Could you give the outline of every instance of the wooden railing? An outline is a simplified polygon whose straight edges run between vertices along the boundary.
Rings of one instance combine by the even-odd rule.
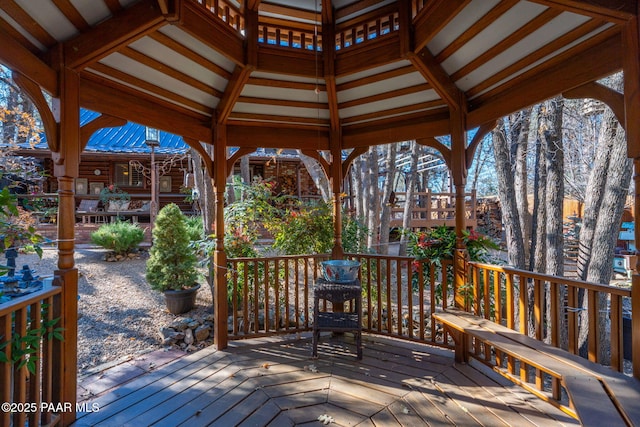
[[[321,276],[320,261],[328,259],[329,255],[304,255],[261,258],[234,258],[228,260],[228,283],[229,311],[231,319],[229,337],[232,339],[307,331],[311,329],[313,322],[313,285],[316,279]],[[439,306],[450,304],[452,292],[450,275],[442,275],[439,269],[426,262],[416,262],[410,257],[362,254],[349,254],[348,257],[361,262],[360,278],[363,295],[363,331],[407,339],[436,343],[436,338],[432,331],[431,313]],[[448,262],[444,267],[451,272],[451,266]]]
[[[469,295],[469,307],[476,315],[481,316],[557,347],[562,347],[574,354],[579,354],[580,317],[588,319],[587,330],[581,335],[587,335],[587,356],[589,360],[610,366],[617,371],[623,371],[624,342],[623,337],[623,320],[624,300],[631,297],[631,290],[541,274],[511,268],[471,262],[470,267],[470,278],[473,293]],[[610,362],[601,356],[600,343],[600,336],[608,336],[610,340]]]
[[[409,202],[411,205],[411,219],[409,228],[429,228],[444,225],[452,227],[455,226],[455,193],[444,193],[419,192],[413,193],[413,197]],[[397,192],[391,207],[391,214],[390,227],[402,227],[406,200],[406,193],[402,192]],[[477,227],[477,215],[476,217],[477,203],[475,191],[465,195],[465,220],[468,227]]]
[[[320,33],[316,34],[314,28],[306,28],[304,29],[264,23],[260,23],[259,30],[258,42],[264,44],[306,50],[314,51],[322,50],[322,37]]]
[[[60,341],[50,336],[56,326],[51,326],[61,315],[62,286],[45,286],[45,288],[30,295],[0,304],[0,345],[4,346],[1,350],[9,361],[17,357],[16,362],[0,362],[0,402],[11,405],[7,411],[4,405],[0,417],[0,426],[23,426],[52,425],[58,422],[59,416],[51,411],[53,404],[63,402],[58,382],[62,373],[62,346]],[[17,351],[24,352],[33,349],[31,354],[18,357]],[[32,337],[29,341],[19,337]],[[25,364],[28,360],[31,365],[31,369]]]
[[[588,359],[607,365],[618,371],[623,371],[624,344],[623,339],[623,308],[625,298],[630,298],[630,290],[584,282],[500,266],[471,262],[468,277],[468,285],[460,289],[454,289],[452,264],[446,261],[442,267],[408,257],[367,254],[346,254],[348,258],[361,262],[360,274],[363,296],[363,331],[370,333],[452,347],[451,337],[434,327],[430,314],[437,309],[452,305],[457,294],[467,301],[467,310],[537,339],[579,354],[579,314],[588,318]],[[313,323],[313,283],[321,274],[319,262],[328,259],[329,255],[305,255],[262,258],[241,258],[229,259],[228,283],[231,321],[230,339],[309,331]],[[610,337],[610,362],[599,355],[599,332]],[[606,319],[604,332],[599,331],[602,318]],[[585,299],[584,309],[578,304],[581,298]]]
[[[232,4],[223,0],[193,0],[197,3],[201,5],[239,33],[244,32],[244,17],[236,7]]]
[[[360,19],[354,22],[350,21],[340,25],[336,32],[335,48],[339,51],[351,47],[382,37],[397,31],[399,27],[398,20],[398,13],[395,5],[374,11],[375,16],[364,15],[364,19]]]

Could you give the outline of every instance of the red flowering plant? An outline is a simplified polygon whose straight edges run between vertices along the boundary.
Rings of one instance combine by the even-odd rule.
[[[433,264],[440,266],[442,265],[442,260],[452,260],[456,244],[456,235],[454,229],[444,226],[439,226],[428,231],[414,232],[407,232],[409,244],[407,249],[408,254],[420,261],[428,261]],[[473,230],[469,231],[464,230],[463,233],[463,241],[468,252],[471,261],[479,261],[483,262],[488,261],[490,250],[500,250],[499,245],[490,238]]]
[[[438,226],[427,231],[415,232],[407,231],[408,239],[407,253],[416,259],[412,265],[414,272],[418,270],[422,263],[428,263],[435,266],[438,271],[443,267],[443,261],[452,261],[456,245],[456,234],[454,229],[444,226]],[[487,262],[490,258],[490,250],[500,250],[499,245],[490,238],[473,230],[469,231],[464,230],[463,235],[463,240],[471,261]],[[442,300],[442,285],[437,282],[435,292],[438,303]],[[446,273],[450,283],[453,279],[453,273],[450,263]],[[413,275],[413,289],[418,289],[418,275]],[[425,283],[430,279],[425,279]]]

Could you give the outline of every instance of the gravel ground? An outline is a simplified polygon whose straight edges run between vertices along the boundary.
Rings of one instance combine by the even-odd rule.
[[[82,374],[93,371],[95,367],[103,364],[124,361],[142,353],[162,348],[159,333],[159,328],[172,322],[176,317],[167,311],[162,294],[152,290],[145,280],[145,264],[148,257],[147,252],[141,252],[138,257],[117,262],[104,262],[105,250],[77,248],[74,256],[79,272],[78,373]],[[16,261],[17,268],[27,263],[40,276],[51,275],[56,267],[58,252],[54,249],[45,249],[43,258],[39,259],[36,255],[20,255]],[[203,317],[211,311],[211,293],[207,285],[200,288],[195,309],[184,316]]]

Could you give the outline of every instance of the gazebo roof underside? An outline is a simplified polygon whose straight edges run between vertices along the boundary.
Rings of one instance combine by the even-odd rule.
[[[122,0],[8,0],[0,2],[0,61],[37,83],[42,89],[58,98],[61,84],[55,70],[65,66],[80,74],[80,106],[105,114],[159,128],[196,140],[210,142],[216,125],[225,123],[228,146],[327,149],[334,134],[340,134],[343,149],[450,134],[450,117],[462,114],[467,129],[494,122],[497,118],[618,71],[622,68],[624,25],[638,13],[635,0],[456,0],[404,1],[382,0],[272,0],[268,1]]]

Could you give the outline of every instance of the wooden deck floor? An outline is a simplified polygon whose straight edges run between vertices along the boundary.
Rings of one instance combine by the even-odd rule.
[[[207,426],[268,426],[321,425],[320,419],[332,426],[410,426],[433,425],[536,426],[579,425],[575,420],[503,379],[488,376],[469,365],[454,365],[452,353],[441,349],[379,337],[364,336],[364,359],[357,362],[351,338],[323,336],[319,347],[319,358],[311,359],[311,339],[290,340],[278,338],[234,342],[231,347],[223,351],[216,351],[211,347],[181,358],[172,363],[140,377],[91,401],[100,411],[78,414],[77,426]]]

